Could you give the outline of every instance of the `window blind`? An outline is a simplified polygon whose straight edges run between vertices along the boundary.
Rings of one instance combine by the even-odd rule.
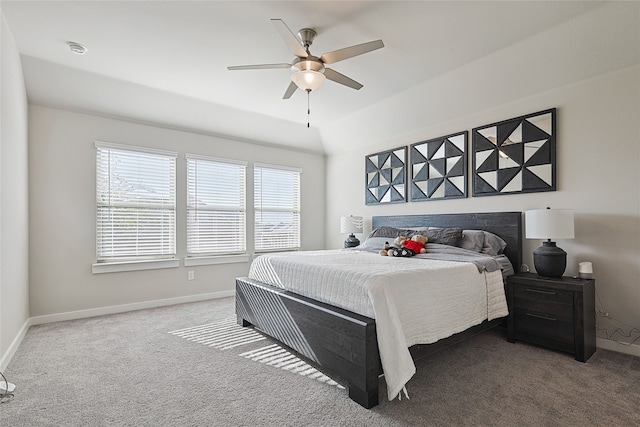
[[[96,252],[98,262],[121,260],[149,259],[174,257],[176,253],[175,245],[176,211],[176,154],[165,152],[96,142],[96,194],[97,208],[96,231]]]
[[[246,231],[245,184],[246,167],[245,163],[187,155],[187,256],[237,254],[246,252]]]
[[[254,170],[255,244],[255,251],[263,251],[289,249],[296,249],[300,247],[300,170],[286,169],[273,166],[255,164]]]

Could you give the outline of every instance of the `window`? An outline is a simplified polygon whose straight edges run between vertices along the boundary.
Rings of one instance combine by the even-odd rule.
[[[192,155],[187,155],[187,256],[195,256],[241,254],[246,252],[246,230],[245,185],[246,163],[227,160],[209,158]]]
[[[176,256],[175,239],[176,217],[176,153],[96,142],[97,155],[96,168],[97,230],[96,249],[98,262],[106,262],[172,258]]]
[[[254,196],[255,218],[255,251],[261,251],[296,249],[300,247],[300,170],[275,166],[254,164]]]

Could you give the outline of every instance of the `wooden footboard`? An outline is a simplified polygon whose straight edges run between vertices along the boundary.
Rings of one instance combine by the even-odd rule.
[[[379,376],[382,371],[378,350],[375,323],[373,319],[326,304],[247,278],[236,278],[236,312],[239,324],[243,326],[253,325],[258,329],[275,338],[298,353],[311,364],[347,388],[350,398],[367,409],[378,404]]]

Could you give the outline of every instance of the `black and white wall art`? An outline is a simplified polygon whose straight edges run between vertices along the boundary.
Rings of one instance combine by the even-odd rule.
[[[464,131],[454,134],[417,143],[411,145],[409,150],[410,160],[410,174],[409,195],[411,201],[420,201],[455,198],[464,198],[467,194],[467,167],[466,152],[468,132]]]
[[[406,178],[407,172],[407,146],[365,156],[365,177],[366,181],[365,192],[365,201],[367,205],[381,204],[386,203],[398,203],[407,201],[406,192],[407,182]]]
[[[473,196],[480,196],[551,191],[556,191],[556,108],[543,111],[472,129],[472,163],[473,175],[472,180]]]

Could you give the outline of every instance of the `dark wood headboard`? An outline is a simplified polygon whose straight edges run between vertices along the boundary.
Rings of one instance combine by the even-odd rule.
[[[519,271],[522,264],[522,212],[494,212],[492,213],[466,213],[444,214],[403,215],[389,216],[372,216],[372,227],[389,226],[400,228],[423,227],[427,226],[438,227],[452,227],[466,229],[485,230],[500,236],[507,244],[504,254],[509,258],[515,271]]]

